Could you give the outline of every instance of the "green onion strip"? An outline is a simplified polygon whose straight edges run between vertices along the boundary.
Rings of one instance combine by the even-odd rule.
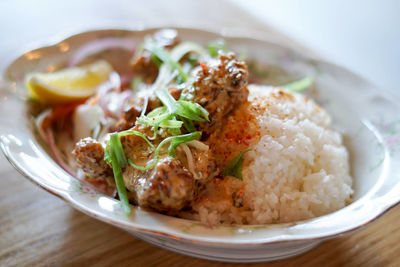
[[[128,130],[118,133],[119,138],[120,137],[130,135],[135,135],[140,137],[144,139],[149,146],[150,146],[153,151],[155,150],[155,146],[151,143],[145,135],[137,131]],[[158,160],[158,156],[159,155],[155,154],[153,163],[145,166],[140,166],[133,163],[131,159],[128,159],[128,163],[133,167],[140,170],[144,171],[152,168],[157,164]],[[124,153],[123,150],[122,151],[122,153]],[[121,148],[122,149],[122,145]]]
[[[221,173],[224,176],[231,176],[236,178],[240,180],[243,180],[242,176],[243,160],[243,155],[252,149],[249,149],[242,152],[236,157],[228,163]]]
[[[178,45],[169,52],[151,40],[147,40],[144,45],[144,49],[147,49],[164,62],[160,67],[158,76],[153,86],[153,90],[164,106],[156,109],[147,114],[147,117],[143,114],[138,118],[137,122],[145,125],[152,126],[154,131],[153,137],[149,137],[152,141],[156,136],[158,128],[161,127],[169,128],[171,133],[175,135],[181,134],[180,128],[184,125],[186,130],[190,132],[195,131],[194,125],[192,121],[208,121],[208,111],[196,103],[192,103],[188,101],[182,100],[176,101],[169,92],[165,88],[170,81],[174,78],[176,71],[182,81],[186,81],[188,77],[179,64],[179,60],[188,53],[193,52],[202,56],[206,54],[206,50],[198,44],[190,42],[184,42]],[[171,68],[173,71],[171,74]]]
[[[177,70],[179,75],[183,82],[187,81],[188,76],[183,70],[180,64],[170,56],[170,54],[162,47],[157,45],[154,41],[149,40],[144,44],[144,48],[149,51],[155,55],[165,63],[167,63],[173,70]]]
[[[163,88],[175,77],[174,73],[171,74],[171,69],[177,71],[181,79],[184,83],[187,80],[188,76],[183,70],[179,63],[182,57],[188,53],[193,52],[203,56],[207,53],[205,49],[199,45],[195,43],[189,42],[184,42],[178,45],[171,50],[171,54],[162,47],[158,46],[155,42],[151,40],[147,40],[144,45],[144,49],[148,50],[154,54],[159,58],[166,64],[162,64],[159,69],[159,74],[156,80],[153,85],[153,88],[155,91]]]
[[[122,149],[122,145],[119,138],[118,134],[111,134],[109,142],[110,154],[110,158],[112,163],[112,167],[115,181],[119,197],[124,211],[126,215],[129,215],[131,211],[123,178],[122,173],[122,168],[126,166],[126,159]]]
[[[211,57],[215,57],[214,58],[218,56],[220,50],[221,51],[225,52],[227,51],[227,47],[226,44],[223,39],[219,39],[209,43],[207,46],[208,51]]]
[[[134,164],[131,160],[127,160],[120,139],[120,137],[128,135],[136,135],[143,138],[152,149],[155,150],[154,146],[142,133],[135,131],[122,131],[124,132],[115,133],[111,134],[109,140],[106,145],[104,159],[112,168],[117,189],[120,200],[124,211],[126,215],[129,215],[131,211],[130,208],[126,190],[122,174],[122,169],[129,164],[138,169],[143,170],[149,169],[154,167],[158,160],[156,154],[156,159],[153,164],[146,166],[138,166]]]
[[[145,116],[144,115],[140,116],[137,120],[138,123],[154,127],[155,138],[158,127],[165,127],[170,129],[174,135],[178,135],[181,133],[179,129],[184,125],[187,131],[191,132],[195,132],[193,121],[197,121],[202,122],[209,121],[209,112],[199,104],[183,100],[176,101],[166,89],[162,89],[155,92],[157,96],[164,105],[164,106],[155,109]]]
[[[307,89],[313,84],[314,80],[310,77],[305,77],[301,79],[285,85],[282,85],[282,87],[290,91],[295,92],[301,92]]]
[[[155,151],[158,156],[159,151],[166,143],[170,142],[170,145],[168,149],[168,155],[172,157],[176,157],[176,150],[175,152],[176,147],[183,143],[189,142],[193,140],[197,139],[201,137],[201,132],[197,131],[192,133],[176,136],[172,136],[165,139],[159,144]]]

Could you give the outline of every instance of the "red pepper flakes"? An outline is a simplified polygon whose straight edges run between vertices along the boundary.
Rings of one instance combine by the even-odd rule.
[[[204,63],[200,63],[201,69],[202,67],[203,72],[206,72],[207,70],[207,65]]]

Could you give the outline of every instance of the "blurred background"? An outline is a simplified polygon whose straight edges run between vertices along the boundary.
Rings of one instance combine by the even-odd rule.
[[[278,42],[292,40],[294,46],[303,47],[327,60],[343,66],[362,76],[400,99],[400,1],[394,0],[375,1],[371,0],[357,0],[349,1],[343,0],[329,1],[307,0],[300,1],[284,0],[277,1],[269,0],[213,0],[191,1],[174,0],[164,1],[159,0],[145,1],[131,0],[109,1],[105,0],[63,1],[37,0],[33,1],[13,0],[1,0],[0,5],[0,32],[2,36],[0,44],[0,68],[3,69],[15,56],[24,51],[64,37],[69,34],[90,29],[119,27],[130,28],[139,28],[148,26],[167,25],[171,26],[178,25],[204,27],[218,31],[234,28],[255,31]]]

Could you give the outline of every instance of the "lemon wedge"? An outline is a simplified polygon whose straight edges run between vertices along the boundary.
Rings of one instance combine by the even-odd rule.
[[[85,66],[79,67],[72,67],[49,73],[31,73],[26,79],[25,83],[32,97],[33,97],[44,103],[51,104],[63,104],[85,99],[93,95],[100,84],[108,80],[110,74],[113,70],[110,64],[105,61],[101,60]]]

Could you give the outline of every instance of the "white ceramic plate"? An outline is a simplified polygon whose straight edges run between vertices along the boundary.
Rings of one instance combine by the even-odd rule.
[[[246,52],[248,58],[253,58],[265,64],[280,66],[294,76],[316,75],[316,90],[308,93],[332,115],[335,127],[345,135],[345,143],[351,153],[351,163],[355,189],[354,202],[339,211],[310,220],[287,224],[248,226],[227,226],[209,227],[198,222],[170,217],[133,207],[132,216],[126,217],[122,212],[118,201],[98,193],[69,175],[59,167],[40,145],[32,132],[25,102],[26,92],[23,83],[23,78],[27,72],[52,70],[69,60],[76,50],[92,40],[104,38],[114,38],[131,40],[135,44],[141,43],[144,36],[155,30],[136,31],[122,30],[105,30],[88,32],[72,36],[58,43],[25,53],[13,62],[4,73],[4,85],[0,92],[0,128],[1,148],[12,165],[26,177],[46,190],[58,196],[86,214],[125,230],[140,238],[158,246],[192,256],[216,260],[238,262],[250,262],[274,260],[295,255],[310,249],[322,241],[359,228],[373,221],[400,201],[400,121],[398,117],[400,110],[399,104],[384,95],[363,79],[340,67],[295,52],[276,44],[232,33],[223,35],[229,47],[239,53]],[[191,40],[205,43],[221,36],[215,33],[191,29],[178,29],[182,40]]]

